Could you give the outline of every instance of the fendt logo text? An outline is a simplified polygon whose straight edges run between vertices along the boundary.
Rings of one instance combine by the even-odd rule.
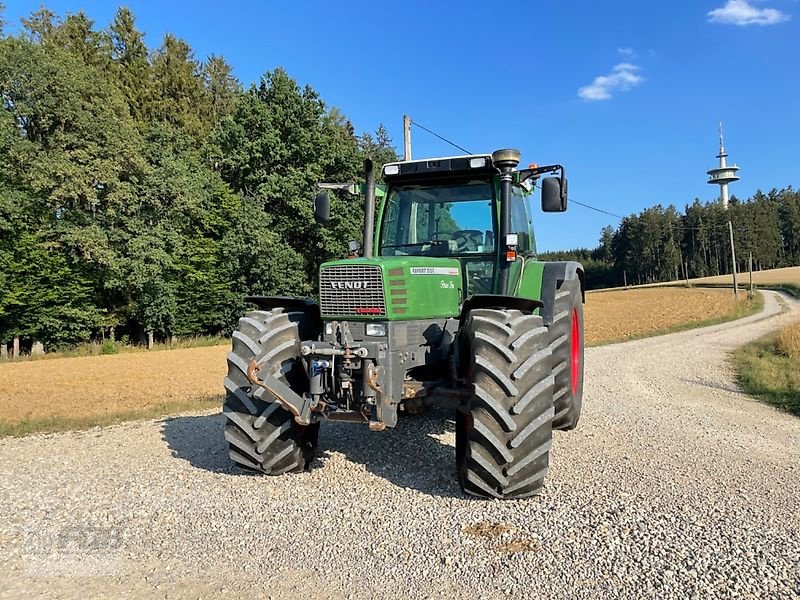
[[[331,281],[330,284],[333,289],[344,289],[363,290],[367,289],[369,282],[355,281]]]

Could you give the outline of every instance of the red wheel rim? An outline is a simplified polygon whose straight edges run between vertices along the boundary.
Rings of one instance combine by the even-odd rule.
[[[578,389],[580,374],[580,363],[581,359],[580,352],[580,332],[577,308],[574,308],[572,314],[571,350],[571,386],[572,394],[575,395]]]

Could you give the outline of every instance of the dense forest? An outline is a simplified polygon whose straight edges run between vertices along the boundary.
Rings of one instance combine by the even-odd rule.
[[[351,181],[359,176],[366,155],[381,163],[396,156],[384,129],[357,137],[350,122],[335,107],[328,107],[311,87],[302,87],[280,68],[264,74],[260,81],[244,90],[221,55],[199,60],[185,41],[166,34],[158,48],[149,50],[130,10],[120,7],[108,28],[100,29],[82,12],[60,18],[43,7],[26,19],[17,35],[0,34],[0,344],[16,336],[28,344],[35,339],[52,348],[115,335],[135,340],[227,332],[244,308],[244,294],[307,294],[320,261],[344,255],[347,241],[361,236],[362,208],[354,199],[334,198],[331,226],[321,229],[313,223],[311,198],[317,181]]]
[[[766,194],[759,192],[745,202],[732,197],[727,214],[719,202],[702,203],[696,199],[680,213],[673,205],[666,208],[659,205],[622,219],[616,229],[604,227],[597,248],[545,253],[541,257],[548,260],[579,260],[586,268],[588,288],[598,288],[647,283],[732,273],[728,223],[729,217],[733,226],[738,271],[748,270],[751,253],[754,271],[800,264],[800,192],[787,188],[780,190],[773,190]]]
[[[60,17],[44,8],[30,15],[13,35],[4,28],[0,3],[0,346],[17,337],[29,346],[35,339],[51,349],[102,338],[144,340],[228,332],[244,308],[246,294],[311,294],[318,266],[324,260],[345,255],[347,240],[359,239],[364,216],[359,200],[333,196],[332,224],[324,229],[314,224],[311,207],[315,181],[357,181],[366,156],[380,164],[396,158],[395,150],[382,125],[372,134],[358,134],[342,112],[326,103],[310,86],[301,86],[280,68],[265,73],[258,83],[243,88],[222,56],[196,57],[188,43],[168,33],[156,48],[148,48],[130,10],[121,7],[107,28],[100,28],[81,12]],[[597,249],[545,255],[550,258],[575,258],[585,263],[591,287],[638,283],[677,278],[686,262],[690,277],[730,272],[726,218],[718,204],[693,202],[682,215],[674,208],[656,207],[623,219],[616,229],[605,228]],[[731,203],[741,269],[751,250],[758,269],[800,263],[800,193],[787,189]]]

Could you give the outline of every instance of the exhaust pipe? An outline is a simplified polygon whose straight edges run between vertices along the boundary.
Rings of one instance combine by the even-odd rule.
[[[501,170],[500,181],[500,213],[498,249],[500,253],[500,269],[497,294],[509,294],[508,286],[509,274],[509,263],[505,260],[507,235],[511,232],[511,190],[513,175],[513,169],[518,166],[521,157],[519,151],[514,149],[496,150],[492,155],[493,164]]]
[[[376,201],[376,183],[374,167],[371,159],[365,159],[364,166],[366,183],[365,198],[365,214],[364,233],[363,238],[364,242],[364,246],[362,254],[365,257],[373,257],[374,233],[375,207]]]

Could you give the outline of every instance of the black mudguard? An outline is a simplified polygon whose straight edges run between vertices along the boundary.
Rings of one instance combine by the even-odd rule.
[[[297,309],[307,313],[319,323],[321,328],[321,312],[319,304],[311,299],[305,298],[278,296],[246,296],[244,300],[255,305],[262,310],[271,310],[275,308],[281,307],[289,309]]]
[[[585,282],[584,269],[580,263],[572,261],[566,261],[562,262],[547,262],[544,267],[541,292],[542,307],[540,313],[546,326],[553,322],[554,313],[555,295],[560,286],[563,281],[571,279],[579,279],[582,299],[585,304]]]
[[[532,313],[538,308],[543,308],[543,303],[538,300],[512,296],[488,294],[470,296],[463,304],[459,318],[460,325],[463,324],[470,311],[481,308],[496,308],[520,310],[526,312]]]

